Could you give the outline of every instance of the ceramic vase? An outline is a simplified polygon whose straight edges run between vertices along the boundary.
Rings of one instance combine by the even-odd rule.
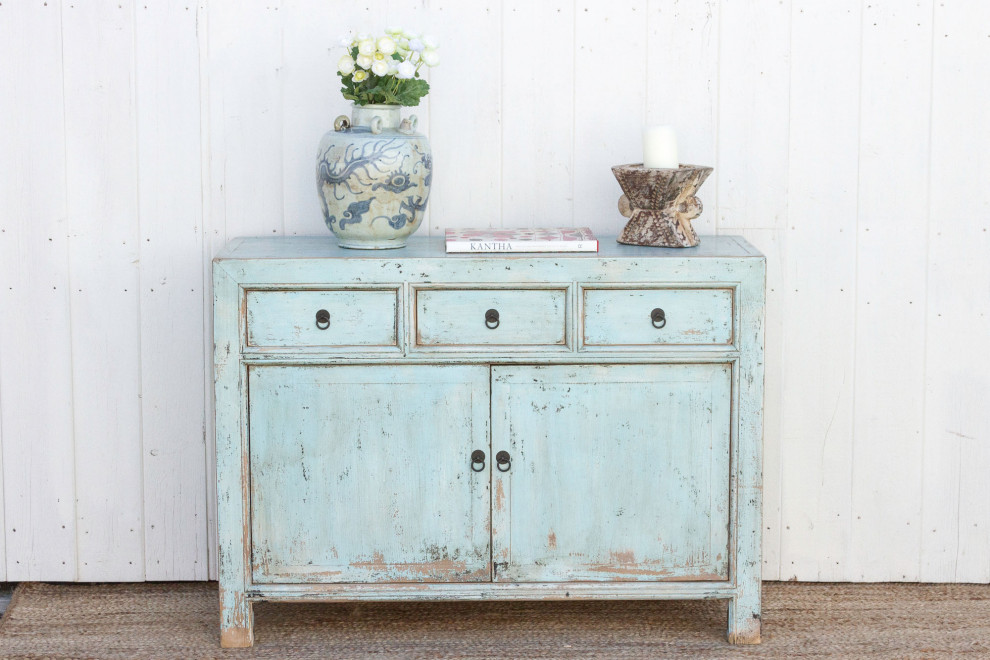
[[[415,115],[402,120],[399,105],[369,105],[353,107],[351,118],[343,115],[336,119],[334,129],[324,134],[319,146],[316,171],[318,191],[326,224],[335,235],[341,247],[364,249],[398,248],[405,246],[408,236],[417,230],[422,222],[430,191],[432,176],[432,155],[427,137],[417,132],[417,119]]]

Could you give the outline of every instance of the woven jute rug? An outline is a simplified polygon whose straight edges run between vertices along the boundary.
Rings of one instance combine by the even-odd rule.
[[[748,658],[940,658],[955,657],[990,658],[990,588],[986,585],[875,585],[768,583],[764,585],[764,644],[736,648],[723,641],[727,607],[723,601],[291,604],[263,603],[255,605],[256,643],[252,649],[219,649],[217,583],[174,583],[79,585],[30,583],[20,585],[0,625],[0,658],[382,658]]]

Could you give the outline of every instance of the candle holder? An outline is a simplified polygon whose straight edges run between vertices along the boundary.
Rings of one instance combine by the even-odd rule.
[[[701,201],[694,195],[713,170],[709,167],[682,165],[676,169],[647,168],[640,164],[613,166],[612,171],[624,193],[619,200],[619,212],[630,219],[617,239],[618,243],[658,247],[693,247],[699,245],[699,239],[690,221],[699,216],[703,209]]]

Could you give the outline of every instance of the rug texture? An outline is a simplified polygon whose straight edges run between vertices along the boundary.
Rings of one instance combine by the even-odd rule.
[[[680,658],[990,658],[990,585],[877,585],[766,583],[764,587],[764,644],[732,647],[725,642],[726,602],[698,601],[303,604],[265,603],[255,604],[255,646],[250,649],[219,649],[217,583],[159,583],[87,585],[27,583],[18,586],[10,607],[0,622],[0,658],[246,658]]]

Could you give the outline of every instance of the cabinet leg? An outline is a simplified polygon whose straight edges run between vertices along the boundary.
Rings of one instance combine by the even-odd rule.
[[[253,643],[253,612],[252,603],[244,598],[242,593],[228,593],[221,595],[221,648],[238,648],[251,647]]]
[[[755,600],[742,597],[732,598],[729,603],[727,641],[732,644],[761,644],[761,620],[760,599],[758,594]]]

